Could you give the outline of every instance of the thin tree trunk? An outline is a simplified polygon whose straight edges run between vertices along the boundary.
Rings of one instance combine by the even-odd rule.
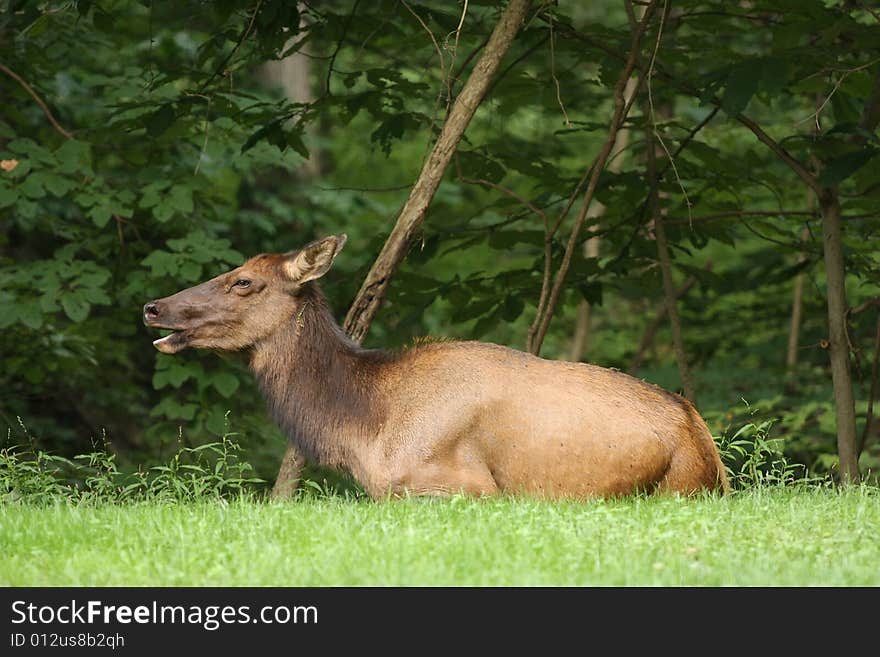
[[[800,271],[795,277],[793,293],[789,333],[786,357],[786,371],[788,376],[787,387],[792,391],[796,388],[797,382],[795,376],[798,359],[800,331],[802,319],[803,303],[803,294],[805,279],[804,271]],[[816,119],[813,131],[818,138],[821,134],[820,116],[823,105],[827,102],[824,94],[819,93],[815,97],[813,107],[816,114]],[[806,205],[809,211],[816,212],[816,193],[809,186],[806,190]],[[805,226],[801,234],[801,242],[806,243],[810,237],[809,227]],[[819,170],[822,164],[814,155],[810,158],[814,170]],[[807,251],[802,251],[799,255],[797,260],[798,264],[802,264],[808,259]]]
[[[260,68],[259,75],[265,85],[272,87],[281,87],[289,100],[295,103],[310,104],[315,101],[315,94],[311,82],[311,61],[307,52],[299,50],[280,60],[267,62]],[[322,160],[320,151],[313,149],[309,153],[310,157],[302,164],[297,173],[300,178],[309,179],[317,177],[322,173]],[[304,7],[300,2],[300,35],[307,29]],[[292,47],[301,36],[297,35],[285,47]],[[308,133],[314,133],[315,129],[310,129]]]
[[[654,318],[644,331],[643,336],[637,349],[631,360],[627,370],[629,374],[634,375],[638,370],[642,362],[647,351],[653,344],[656,334],[667,315],[667,304],[665,300],[658,307]],[[697,282],[697,277],[691,276],[685,282],[675,293],[676,300],[683,298]],[[707,265],[707,269],[712,268]]]
[[[649,195],[649,207],[654,227],[655,239],[661,272],[667,314],[669,318],[674,350],[684,395],[696,406],[696,398],[683,340],[681,322],[677,309],[676,292],[672,276],[672,267],[661,209],[660,210],[656,176],[656,147],[653,136],[652,126],[648,125],[646,129],[647,141],[647,176],[650,184]]]
[[[823,225],[823,242],[827,284],[827,298],[829,339],[829,352],[835,401],[837,428],[837,442],[841,482],[845,485],[858,483],[860,478],[858,462],[859,452],[856,433],[855,408],[850,360],[850,348],[847,325],[847,305],[845,283],[845,264],[843,250],[843,229],[838,187],[821,189],[818,197]],[[877,71],[871,93],[863,108],[859,126],[864,132],[874,133],[880,120],[880,70]],[[853,137],[855,143],[864,142],[864,136]]]
[[[834,393],[837,427],[837,442],[841,482],[845,484],[854,484],[859,482],[859,474],[856,432],[855,409],[850,362],[850,352],[847,331],[845,277],[841,214],[837,189],[825,189],[820,196],[819,201],[823,224],[823,241],[827,283],[827,299],[829,338],[829,352]]]
[[[569,360],[573,362],[580,362],[588,350],[591,325],[591,304],[583,298],[578,305],[576,323],[569,355]],[[601,237],[595,236],[588,239],[584,245],[584,255],[587,259],[599,257],[600,251]],[[605,206],[597,202],[593,218],[599,218],[604,214]]]
[[[877,397],[878,391],[878,376],[880,376],[880,343],[880,313],[878,313],[874,345],[874,350],[871,373],[870,390],[866,412],[865,425],[857,450],[857,458],[863,451],[871,434],[874,416],[873,412],[874,402]]]
[[[510,0],[470,76],[453,104],[438,138],[402,210],[392,231],[366,277],[349,310],[344,322],[344,328],[355,341],[361,342],[368,331],[374,317],[386,295],[388,286],[405,255],[410,243],[421,223],[461,138],[488,89],[492,79],[524,20],[531,0]]]
[[[789,335],[786,356],[786,367],[790,375],[797,366],[798,359],[799,337],[802,318],[804,275],[801,271],[795,278],[793,293]]]
[[[617,136],[631,106],[624,98],[624,91],[638,61],[642,38],[650,22],[657,5],[657,0],[651,0],[645,7],[641,20],[631,39],[631,48],[622,72],[613,89],[614,111],[609,127],[609,132],[603,145],[589,169],[589,178],[580,209],[570,233],[562,259],[549,290],[545,303],[543,287],[535,318],[529,329],[527,342],[529,351],[535,355],[539,354],[554,314],[574,252],[582,226],[585,221],[600,178]],[[545,282],[549,281],[549,257],[545,256],[546,269]]]
[[[800,272],[795,276],[793,292],[789,334],[786,355],[786,368],[789,375],[793,374],[798,361],[800,329],[802,321],[803,305],[803,296],[805,277],[804,272]],[[809,230],[805,228],[801,236],[802,241],[809,240]],[[807,255],[803,253],[798,256],[798,263],[806,262]]]
[[[581,361],[588,351],[591,325],[591,304],[583,298],[578,306],[576,324],[569,356],[569,360],[575,362]],[[617,155],[608,166],[608,170],[613,173],[617,173],[621,170],[626,154],[625,150],[629,144],[630,138],[630,130],[622,127],[617,133],[613,150]],[[584,247],[584,257],[589,258],[598,258],[601,250],[601,237],[593,236],[586,240]],[[639,79],[635,76],[628,81],[624,90],[624,102],[629,105],[636,91]],[[594,211],[587,215],[591,218],[598,219],[604,215],[607,206],[596,201]]]

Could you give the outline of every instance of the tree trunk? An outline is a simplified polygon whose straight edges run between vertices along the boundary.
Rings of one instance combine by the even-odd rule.
[[[680,317],[677,310],[677,294],[672,275],[672,268],[662,211],[660,207],[656,167],[657,145],[654,138],[653,127],[649,122],[645,129],[647,145],[646,144],[647,177],[650,184],[648,202],[649,211],[653,224],[656,244],[662,280],[666,310],[669,319],[675,356],[684,395],[696,406],[697,402],[684,344]],[[646,100],[645,114],[647,121],[651,121],[651,112]]]
[[[304,51],[298,51],[281,60],[267,62],[260,68],[259,75],[265,86],[282,88],[287,98],[294,103],[310,104],[315,101],[315,95],[311,83],[311,60]],[[309,179],[317,177],[321,174],[322,166],[320,150],[310,150],[308,160],[303,163],[297,173],[302,178]],[[304,7],[300,3],[300,29],[302,33],[306,28]],[[297,36],[284,47],[288,48],[294,45],[299,36]],[[314,134],[314,129],[308,131]]]
[[[667,314],[667,304],[665,298],[657,310],[654,318],[644,331],[643,336],[637,349],[629,364],[627,371],[630,375],[635,375],[641,364],[647,351],[653,344],[655,336]],[[697,277],[690,276],[685,282],[675,293],[676,300],[684,297],[697,282]],[[707,270],[711,268],[711,263],[707,266]]]
[[[802,271],[795,276],[789,332],[786,356],[786,369],[789,375],[793,375],[798,361],[800,328],[802,323],[803,307],[803,296],[805,275]],[[804,228],[801,235],[801,241],[806,242],[810,235],[808,228]],[[808,257],[804,252],[798,256],[798,263],[804,263]],[[808,193],[812,199],[812,194],[808,189]],[[793,385],[793,379],[788,382]]]
[[[797,365],[798,358],[799,336],[802,317],[804,278],[803,272],[799,272],[795,278],[793,292],[790,325],[786,356],[786,368],[789,374],[793,373]]]
[[[858,445],[857,454],[857,458],[863,451],[872,433],[874,414],[873,415],[874,402],[877,397],[878,391],[878,376],[880,376],[880,313],[878,313],[874,345],[874,349],[871,372],[870,388],[866,412],[864,429]]]
[[[837,425],[837,442],[841,483],[854,484],[859,482],[859,473],[856,434],[855,410],[850,363],[849,343],[846,322],[847,303],[846,299],[841,214],[837,189],[824,189],[819,201],[823,224],[823,243],[827,282],[827,300],[829,336],[829,352],[834,393]]]
[[[405,255],[410,243],[423,220],[428,207],[441,182],[446,169],[468,125],[484,97],[493,77],[523,22],[531,0],[510,0],[470,76],[453,104],[438,138],[382,250],[370,269],[345,318],[344,329],[356,342],[361,342],[366,334],[378,309],[386,295],[388,286]]]
[[[569,358],[573,362],[578,362],[582,360],[588,351],[591,320],[591,305],[584,299],[578,304],[577,318]],[[616,155],[608,165],[608,170],[613,173],[617,173],[621,170],[626,155],[625,150],[629,144],[630,138],[630,130],[622,127],[617,133],[613,150]],[[600,253],[601,237],[595,236],[587,239],[584,245],[584,254],[586,258],[597,258]],[[638,78],[630,78],[624,90],[624,100],[626,104],[630,103],[638,84]],[[594,210],[588,217],[598,219],[604,215],[606,208],[602,203],[596,201]]]
[[[680,317],[677,310],[676,292],[672,276],[672,269],[663,219],[655,200],[654,225],[655,237],[662,277],[665,302],[667,313],[669,318],[675,355],[684,395],[696,406],[697,402],[684,344]],[[652,193],[656,194],[656,187]]]
[[[578,306],[576,323],[569,358],[573,362],[580,362],[588,351],[591,323],[591,304],[583,298]],[[596,236],[588,239],[584,246],[584,256],[589,259],[599,257],[601,237]],[[593,217],[598,219],[604,214],[605,206],[600,203],[596,203],[596,210]]]

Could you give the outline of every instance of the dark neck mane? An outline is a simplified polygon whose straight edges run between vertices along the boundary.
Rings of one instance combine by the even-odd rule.
[[[335,321],[322,293],[315,283],[306,283],[299,295],[301,302],[295,313],[267,339],[255,345],[251,355],[251,365],[274,419],[288,437],[315,463],[350,470],[351,461],[384,417],[384,406],[378,396],[378,376],[381,366],[390,357],[383,352],[363,349],[349,338]]]

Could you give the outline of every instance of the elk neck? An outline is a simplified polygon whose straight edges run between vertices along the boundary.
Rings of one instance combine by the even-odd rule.
[[[300,303],[291,317],[283,322],[276,331],[252,348],[250,364],[274,419],[286,434],[313,462],[357,474],[358,464],[385,417],[385,404],[380,395],[381,371],[392,356],[380,350],[366,350],[351,340],[336,322],[319,287],[311,281],[298,294]]]

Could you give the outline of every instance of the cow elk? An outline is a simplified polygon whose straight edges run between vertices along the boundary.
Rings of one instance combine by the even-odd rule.
[[[237,268],[201,284],[144,305],[144,321],[149,327],[174,331],[152,343],[162,353],[175,354],[189,347],[245,354],[276,422],[289,438],[296,458],[286,466],[296,475],[306,460],[351,474],[374,499],[402,495],[521,494],[550,498],[583,498],[656,491],[688,494],[703,490],[728,491],[726,473],[709,429],[691,403],[682,397],[617,371],[587,364],[547,360],[495,344],[436,340],[399,351],[364,349],[348,338],[334,319],[316,280],[325,274],[347,240],[345,235],[323,238],[291,253],[258,255]]]

